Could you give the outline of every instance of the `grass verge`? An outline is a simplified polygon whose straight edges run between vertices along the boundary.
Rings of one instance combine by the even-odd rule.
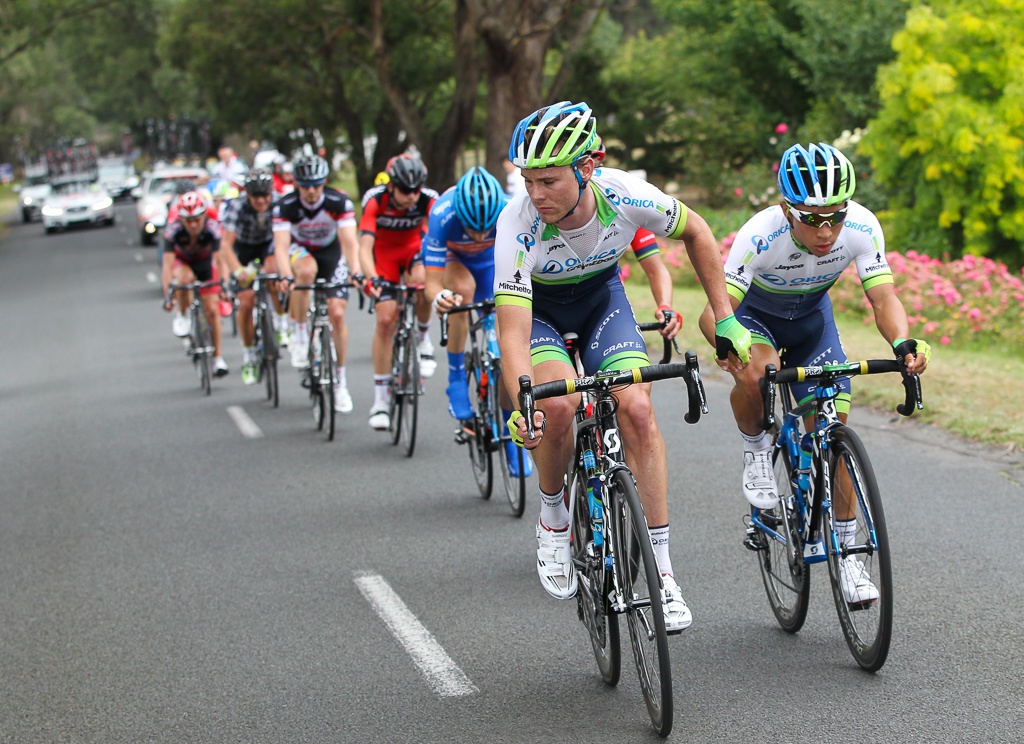
[[[1018,351],[998,348],[964,350],[938,346],[937,339],[928,339],[933,345],[932,361],[922,379],[924,408],[912,417],[966,439],[1003,447],[1009,451],[1024,449],[1024,408],[1008,397],[1024,377],[1024,359]],[[698,351],[702,376],[727,378],[714,362],[711,348],[697,329],[697,320],[707,301],[700,288],[679,287],[675,287],[675,306],[684,316],[684,326],[678,338],[680,348]],[[860,319],[837,317],[837,323],[849,359],[890,358],[891,352],[873,324],[867,325]],[[854,405],[865,405],[894,412],[897,404],[903,401],[903,390],[896,375],[878,375],[853,378]],[[653,318],[654,304],[647,285],[642,279],[627,281],[627,291],[641,323]]]

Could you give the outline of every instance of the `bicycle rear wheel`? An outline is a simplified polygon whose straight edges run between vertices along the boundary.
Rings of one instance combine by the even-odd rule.
[[[402,372],[402,384],[403,392],[400,419],[400,433],[405,456],[410,458],[414,453],[417,429],[417,425],[420,378],[419,358],[416,347],[414,335],[410,331],[405,340],[405,345]]]
[[[830,431],[830,476],[832,488],[832,504],[828,514],[828,564],[836,610],[851,653],[863,669],[873,672],[881,668],[886,660],[890,645],[892,628],[893,592],[889,547],[879,488],[863,443],[852,429],[841,425]],[[864,571],[877,591],[877,598],[849,602],[844,594],[841,573],[844,569],[849,573]],[[845,495],[851,505],[857,533],[841,544],[837,528],[837,513],[843,506]],[[840,565],[844,561],[852,561],[845,569]]]
[[[781,501],[773,510],[758,510],[752,507],[752,514],[778,534],[782,540],[758,529],[751,539],[758,544],[757,555],[764,587],[773,613],[780,626],[788,633],[797,633],[805,622],[808,609],[810,586],[810,567],[803,560],[803,543],[800,537],[800,519],[796,511],[798,503],[793,492],[792,477],[792,464],[784,447],[775,447],[773,454],[774,471]]]
[[[629,470],[619,469],[614,471],[608,485],[605,519],[614,519],[615,559],[619,567],[619,576],[626,606],[626,619],[637,672],[651,722],[659,736],[667,737],[673,726],[673,705],[671,667],[662,601],[660,573],[636,485]]]
[[[473,433],[467,442],[473,474],[481,496],[485,500],[491,497],[493,489],[493,465],[491,441],[491,429],[487,414],[487,397],[480,375],[483,374],[475,354],[466,353],[466,373],[469,399],[474,409],[474,415],[472,423]]]
[[[206,396],[211,395],[211,364],[212,346],[211,333],[204,309],[200,308],[198,312],[193,312],[193,326],[196,330],[194,342],[196,346],[193,353],[197,354],[197,363],[201,388]]]
[[[336,353],[330,326],[320,329],[320,379],[321,399],[324,409],[325,427],[328,441],[333,441],[335,433],[335,422],[336,418],[335,401]]]
[[[495,444],[499,453],[498,466],[501,470],[502,482],[513,516],[521,518],[524,512],[526,496],[525,451],[522,447],[514,447],[518,475],[512,476],[509,462],[508,445],[511,439],[501,415],[500,398],[501,375],[500,362],[495,361],[491,373],[488,391],[489,397],[488,407],[490,414],[496,421],[496,431],[498,435]]]
[[[615,686],[619,681],[621,669],[621,651],[618,620],[610,605],[609,598],[613,589],[612,572],[605,569],[603,549],[594,545],[594,537],[590,522],[589,505],[584,476],[574,472],[570,496],[573,500],[571,544],[572,558],[578,575],[577,605],[578,617],[587,629],[593,652],[603,681],[610,686]]]

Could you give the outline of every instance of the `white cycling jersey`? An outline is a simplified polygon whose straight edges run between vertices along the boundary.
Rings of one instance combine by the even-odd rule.
[[[557,226],[543,224],[526,191],[514,196],[499,216],[494,250],[495,270],[494,293],[496,305],[516,305],[532,308],[534,296],[564,303],[586,294],[616,274],[618,260],[628,250],[638,227],[643,227],[660,236],[677,239],[684,230],[688,213],[686,205],[643,180],[620,170],[603,167],[596,169],[588,185],[596,197],[596,248],[575,250]],[[588,228],[569,232],[582,233]]]
[[[844,225],[829,253],[821,257],[814,256],[794,241],[789,223],[781,206],[772,206],[753,216],[737,233],[725,266],[727,289],[731,295],[762,312],[779,317],[794,318],[810,313],[850,264],[855,263],[864,290],[880,284],[893,282],[892,272],[885,258],[884,236],[878,220],[870,210],[851,200]]]

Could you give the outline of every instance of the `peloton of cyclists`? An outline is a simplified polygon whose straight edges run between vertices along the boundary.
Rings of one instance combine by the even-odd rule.
[[[596,122],[588,105],[562,102],[537,110],[518,123],[510,143],[509,158],[523,172],[528,192],[515,196],[499,217],[495,247],[495,288],[504,379],[512,397],[518,395],[518,377],[529,374],[535,384],[575,376],[561,336],[568,331],[578,333],[586,373],[629,368],[649,364],[644,341],[618,275],[617,264],[640,226],[661,236],[682,240],[712,307],[723,343],[747,357],[750,333],[733,319],[717,244],[706,222],[682,203],[642,180],[617,169],[597,168],[591,153],[596,147]],[[566,600],[576,593],[577,579],[571,560],[563,475],[573,447],[572,421],[577,402],[574,395],[541,401],[536,416],[537,437],[524,440],[527,422],[514,410],[508,425],[514,437],[533,451],[539,477],[541,508],[537,529],[537,572],[547,593]],[[675,579],[669,552],[668,477],[665,446],[652,409],[649,385],[632,385],[617,393],[619,421],[626,446],[627,461],[637,481],[663,580],[666,627],[677,632],[691,625],[691,615]]]
[[[366,274],[366,292],[376,298],[376,323],[372,346],[374,374],[374,400],[370,409],[369,424],[374,430],[388,430],[389,424],[388,384],[391,364],[392,338],[398,318],[396,296],[391,288],[378,286],[374,281],[377,277],[397,285],[405,277],[409,285],[424,286],[425,280],[421,251],[428,216],[438,195],[433,189],[425,188],[427,169],[419,157],[403,154],[390,159],[386,169],[388,181],[369,190],[363,195],[359,243],[361,264]],[[436,368],[429,332],[430,305],[421,292],[416,292],[417,333],[421,375],[426,378],[432,376]]]
[[[221,230],[217,221],[207,216],[208,204],[201,194],[190,190],[178,198],[176,219],[167,226],[164,233],[166,247],[162,259],[162,285],[165,297],[172,282],[180,285],[198,281],[219,281],[220,274],[218,270]],[[214,351],[213,370],[216,377],[227,376],[229,369],[222,355],[222,332],[219,308],[221,288],[214,286],[200,290],[200,296],[209,325]],[[176,295],[178,309],[172,322],[172,330],[176,336],[185,337],[192,331],[186,311],[189,300],[185,291],[178,291]],[[165,308],[171,311],[171,304]]]
[[[354,203],[346,193],[325,185],[330,169],[325,159],[317,155],[308,155],[294,162],[297,190],[284,195],[275,204],[273,214],[274,254],[277,273],[283,278],[282,288],[289,293],[292,277],[298,284],[310,284],[320,277],[331,283],[348,281],[350,274],[359,274],[359,262]],[[341,413],[351,413],[353,405],[346,378],[347,327],[345,319],[349,288],[343,287],[329,291],[328,310],[338,358],[337,379],[335,390],[335,410]],[[306,366],[309,346],[307,315],[310,305],[310,291],[292,292],[290,310],[293,323],[290,345],[292,367],[302,368]]]
[[[771,438],[761,429],[762,405],[759,381],[767,364],[790,366],[846,362],[847,358],[838,333],[828,292],[847,266],[854,264],[875,316],[876,327],[911,373],[924,373],[930,358],[930,346],[922,340],[910,339],[906,312],[895,292],[892,272],[886,260],[883,232],[875,214],[852,199],[856,185],[855,168],[839,150],[823,142],[806,147],[794,145],[783,154],[777,176],[782,202],[755,214],[738,232],[725,267],[727,287],[737,320],[752,334],[749,365],[743,366],[732,356],[719,362],[736,380],[730,400],[743,445],[743,492],[749,503],[760,509],[771,509],[779,502],[778,488],[771,458]],[[860,561],[852,554],[841,562],[841,586],[848,602],[877,600],[878,592]],[[856,523],[841,499],[836,499],[837,535],[843,544],[856,533]],[[851,402],[849,378],[839,380],[840,395],[835,405],[841,421],[846,422]],[[813,395],[813,383],[791,383],[795,400],[803,403]],[[711,344],[715,344],[712,312],[706,308],[699,325]],[[857,229],[843,229],[852,223]]]
[[[436,312],[442,313],[467,301],[478,302],[493,297],[494,261],[494,243],[498,216],[508,201],[500,182],[482,167],[476,166],[465,173],[454,186],[441,195],[431,211],[423,247],[423,256],[426,269],[426,298],[431,301]],[[465,348],[468,329],[468,317],[459,312],[449,317],[448,359],[449,381],[446,389],[450,416],[461,421],[472,419],[473,413],[468,393],[465,363]],[[518,457],[514,456],[515,443],[508,441],[510,475],[518,477]],[[513,407],[502,389],[503,420],[508,418]],[[532,460],[527,453],[524,459],[524,477],[533,473]]]

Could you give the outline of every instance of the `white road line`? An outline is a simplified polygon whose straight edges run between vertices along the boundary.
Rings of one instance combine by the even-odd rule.
[[[256,423],[252,420],[241,406],[228,406],[226,410],[244,436],[247,438],[252,439],[263,437],[263,433]]]
[[[149,271],[146,275],[147,282],[151,284],[155,284],[159,281],[159,277],[157,276],[155,272]]]
[[[384,579],[380,575],[366,573],[357,575],[355,581],[360,591],[412,658],[436,693],[443,697],[455,697],[473,694],[480,691],[452,660],[431,634],[418,620]]]

